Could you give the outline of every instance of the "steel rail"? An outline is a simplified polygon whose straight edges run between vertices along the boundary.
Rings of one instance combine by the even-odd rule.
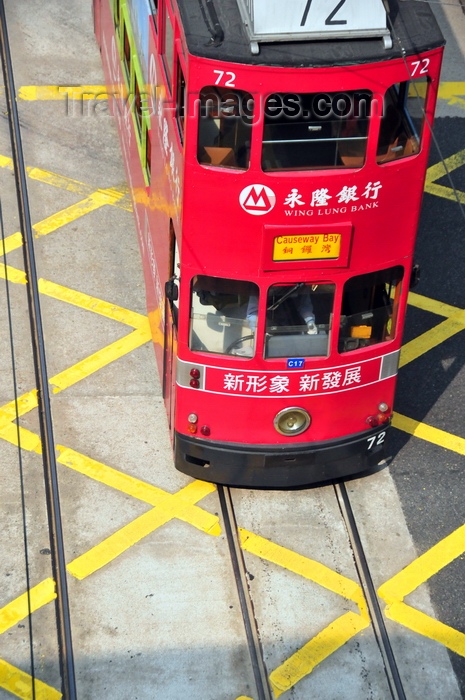
[[[0,0],[0,47],[11,144],[21,233],[23,237],[23,249],[25,269],[28,282],[27,293],[31,330],[34,363],[38,394],[38,402],[43,464],[51,549],[52,570],[56,586],[56,614],[60,669],[62,684],[62,694],[65,700],[76,700],[76,688],[69,605],[63,535],[51,410],[49,393],[43,330],[40,306],[37,270],[35,260],[33,236],[27,186],[27,180],[22,143],[5,9],[4,0]]]
[[[380,606],[356,523],[355,516],[352,509],[346,488],[344,483],[336,483],[334,488],[342,516],[345,523],[352,549],[358,574],[367,603],[377,643],[383,659],[385,672],[393,700],[406,700],[405,692],[386,628]]]
[[[218,492],[233,569],[243,618],[253,671],[259,700],[272,700],[273,696],[269,683],[268,675],[264,661],[248,585],[246,568],[239,539],[230,489],[224,486],[218,485]]]

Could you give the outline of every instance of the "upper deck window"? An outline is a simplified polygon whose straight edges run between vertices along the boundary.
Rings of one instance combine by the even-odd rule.
[[[213,86],[207,86],[200,92],[200,99],[197,158],[200,163],[222,167],[245,169],[249,168],[251,133],[253,117],[254,102],[251,93],[240,90],[230,90]]]
[[[394,160],[419,153],[424,121],[424,111],[428,82],[427,76],[416,80],[408,81],[393,85],[386,93],[383,109],[377,152],[377,163],[382,164]]]
[[[333,93],[314,93],[292,94],[276,93],[268,97],[265,105],[262,162],[263,171],[301,170],[327,168],[362,167],[365,161],[372,93],[364,90]]]

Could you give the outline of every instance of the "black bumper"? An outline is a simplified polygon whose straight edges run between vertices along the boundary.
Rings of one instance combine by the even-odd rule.
[[[239,445],[235,443],[222,443],[193,438],[177,433],[175,437],[175,465],[178,470],[200,480],[235,486],[263,488],[282,488],[309,485],[352,476],[365,471],[377,465],[385,458],[385,438],[389,425],[340,439],[291,447],[287,445],[272,447],[265,445]]]

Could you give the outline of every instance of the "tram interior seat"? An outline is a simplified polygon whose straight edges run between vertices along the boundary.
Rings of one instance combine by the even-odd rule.
[[[403,144],[400,138],[396,138],[393,142],[389,144],[385,150],[378,150],[377,157],[377,163],[382,163],[389,162],[398,158],[413,155],[419,152],[419,144],[414,136],[408,138]]]
[[[236,161],[235,156],[233,149],[228,147],[210,146],[204,146],[204,149],[210,161],[210,164],[214,166],[227,165],[232,166],[236,165]]]
[[[267,338],[267,350],[266,355],[268,358],[279,357],[300,357],[327,356],[328,352],[328,335],[321,332],[315,335],[309,335],[305,333],[293,334],[285,334],[269,335]]]
[[[316,131],[311,131],[313,123],[304,121],[305,122],[288,122],[265,126],[262,160],[265,170],[297,170],[301,169],[334,167],[341,166],[343,163],[338,152],[338,139],[333,138],[330,123],[313,126]]]

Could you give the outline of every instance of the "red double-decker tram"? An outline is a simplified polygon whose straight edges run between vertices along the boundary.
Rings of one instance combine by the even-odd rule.
[[[383,460],[393,402],[409,285],[415,274],[413,259],[444,41],[429,6],[421,2],[389,0],[389,14],[382,2],[315,0],[290,3],[269,0],[94,0],[95,24],[132,194],[143,261],[150,320],[178,469],[202,480],[247,486],[276,487],[308,484],[359,473]]]

